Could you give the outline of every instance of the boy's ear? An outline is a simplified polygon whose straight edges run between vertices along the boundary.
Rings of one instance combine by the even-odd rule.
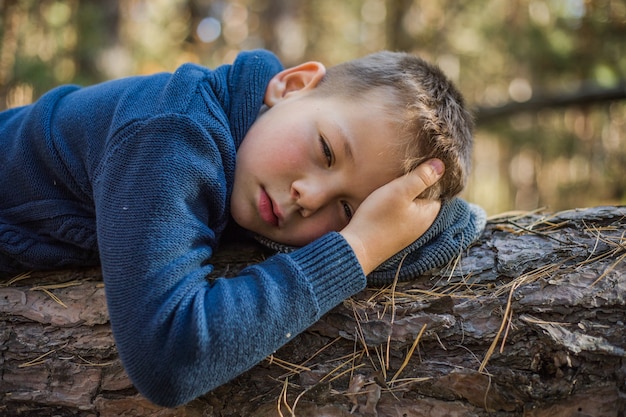
[[[270,81],[266,90],[264,102],[267,106],[272,106],[292,93],[302,91],[306,91],[315,88],[326,73],[326,68],[321,62],[311,61],[284,70],[275,75]]]

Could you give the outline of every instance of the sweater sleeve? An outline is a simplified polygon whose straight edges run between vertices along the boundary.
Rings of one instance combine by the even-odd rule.
[[[119,135],[97,172],[94,189],[99,247],[112,329],[120,356],[130,379],[141,393],[156,404],[172,407],[185,403],[226,382],[255,365],[312,324],[331,308],[365,287],[365,277],[350,247],[338,233],[331,233],[293,253],[273,256],[264,262],[247,268],[234,278],[219,278],[209,284],[206,278],[213,268],[210,264],[219,229],[225,224],[227,189],[219,152],[211,141],[201,140],[205,132],[182,117],[168,116],[136,126],[128,126]]]

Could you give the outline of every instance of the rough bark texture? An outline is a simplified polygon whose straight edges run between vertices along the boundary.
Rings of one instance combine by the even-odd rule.
[[[382,288],[371,288],[343,303],[275,354],[235,380],[176,410],[155,407],[136,393],[120,365],[108,322],[102,280],[97,269],[37,273],[18,281],[0,283],[0,415],[15,416],[490,416],[560,417],[565,416],[625,416],[626,404],[626,333],[624,329],[626,306],[626,207],[601,207],[548,214],[504,215],[490,221],[480,241],[446,268],[425,275],[413,282]],[[217,259],[218,273],[231,272],[264,256],[258,247],[242,246],[226,248]]]

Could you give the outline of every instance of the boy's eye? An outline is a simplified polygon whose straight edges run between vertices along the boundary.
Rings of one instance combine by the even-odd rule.
[[[345,215],[348,220],[348,221],[352,218],[353,214],[352,208],[346,203],[342,203],[342,204]]]
[[[328,167],[331,167],[333,163],[333,155],[330,147],[324,137],[320,135],[319,137],[322,153],[326,161]]]

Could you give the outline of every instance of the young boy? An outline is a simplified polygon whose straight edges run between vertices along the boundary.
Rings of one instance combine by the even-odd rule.
[[[454,196],[463,188],[469,167],[472,122],[459,93],[437,69],[410,55],[384,52],[326,70],[322,63],[310,62],[284,70],[274,55],[265,51],[242,52],[234,63],[211,70],[187,63],[172,74],[125,78],[86,88],[66,86],[52,90],[32,105],[0,112],[0,277],[30,270],[101,264],[111,323],[119,353],[126,370],[138,390],[155,403],[172,407],[189,401],[254,366],[347,297],[364,289],[367,275],[385,283],[403,259],[403,280],[447,262],[467,247],[483,228],[479,212]],[[236,278],[207,281],[211,258],[230,218],[270,246],[295,249],[243,270]]]

